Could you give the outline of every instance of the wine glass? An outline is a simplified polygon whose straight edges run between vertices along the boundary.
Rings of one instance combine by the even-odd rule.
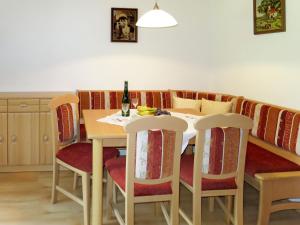
[[[138,102],[138,98],[133,98],[132,97],[131,102],[135,109],[137,108]]]
[[[123,103],[122,106],[122,112],[125,114],[121,116],[126,116],[128,111],[129,111],[129,105],[131,104],[127,103]]]

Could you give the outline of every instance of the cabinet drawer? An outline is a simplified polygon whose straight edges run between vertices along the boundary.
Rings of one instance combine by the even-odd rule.
[[[0,100],[0,112],[7,112],[7,100],[1,99]]]
[[[50,110],[49,106],[48,105],[51,100],[52,99],[41,99],[40,102],[40,111],[43,112],[49,112]]]
[[[8,112],[38,112],[39,110],[39,99],[9,99],[8,102]]]

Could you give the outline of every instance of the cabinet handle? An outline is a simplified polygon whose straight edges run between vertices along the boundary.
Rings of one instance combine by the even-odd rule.
[[[4,142],[3,141],[3,136],[0,136],[0,143]]]
[[[17,136],[16,135],[12,135],[11,137],[12,143],[15,143],[17,139]]]
[[[46,142],[49,140],[49,137],[46,135],[43,136],[43,141]]]

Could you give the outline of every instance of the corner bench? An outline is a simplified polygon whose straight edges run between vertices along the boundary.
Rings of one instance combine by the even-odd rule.
[[[245,177],[246,182],[256,188],[260,193],[259,212],[258,225],[268,225],[271,213],[283,210],[292,209],[300,209],[300,203],[287,202],[279,203],[276,201],[292,198],[300,198],[300,112],[295,110],[290,109],[268,104],[231,95],[205,92],[182,90],[138,90],[129,92],[131,98],[138,97],[140,105],[146,105],[151,107],[166,108],[172,108],[172,96],[191,99],[205,99],[217,101],[234,101],[233,111],[249,117],[254,120],[254,126],[249,137],[246,160]],[[79,105],[81,119],[83,109],[121,109],[121,102],[123,91],[117,90],[78,90],[77,94],[80,100]],[[81,137],[86,138],[84,124],[81,120]]]
[[[283,202],[278,200],[287,200],[291,198],[300,198],[300,112],[298,111],[247,99],[243,99],[237,112],[247,116],[254,120],[254,125],[249,137],[247,150],[245,174],[245,181],[260,191],[258,225],[269,225],[270,214],[274,212],[290,209],[300,209],[300,203],[287,201]]]

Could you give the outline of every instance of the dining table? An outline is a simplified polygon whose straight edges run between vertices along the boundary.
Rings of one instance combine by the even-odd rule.
[[[93,152],[93,164],[92,201],[92,210],[91,225],[103,225],[103,187],[102,183],[103,177],[103,147],[126,147],[127,136],[124,130],[123,126],[113,124],[99,121],[99,119],[107,117],[117,113],[121,110],[105,110],[92,109],[88,110],[83,110],[83,117],[88,140],[92,140]],[[198,116],[202,115],[200,111],[193,109],[171,109],[168,111],[174,112],[193,115]],[[190,140],[190,144],[194,142],[194,138]]]

